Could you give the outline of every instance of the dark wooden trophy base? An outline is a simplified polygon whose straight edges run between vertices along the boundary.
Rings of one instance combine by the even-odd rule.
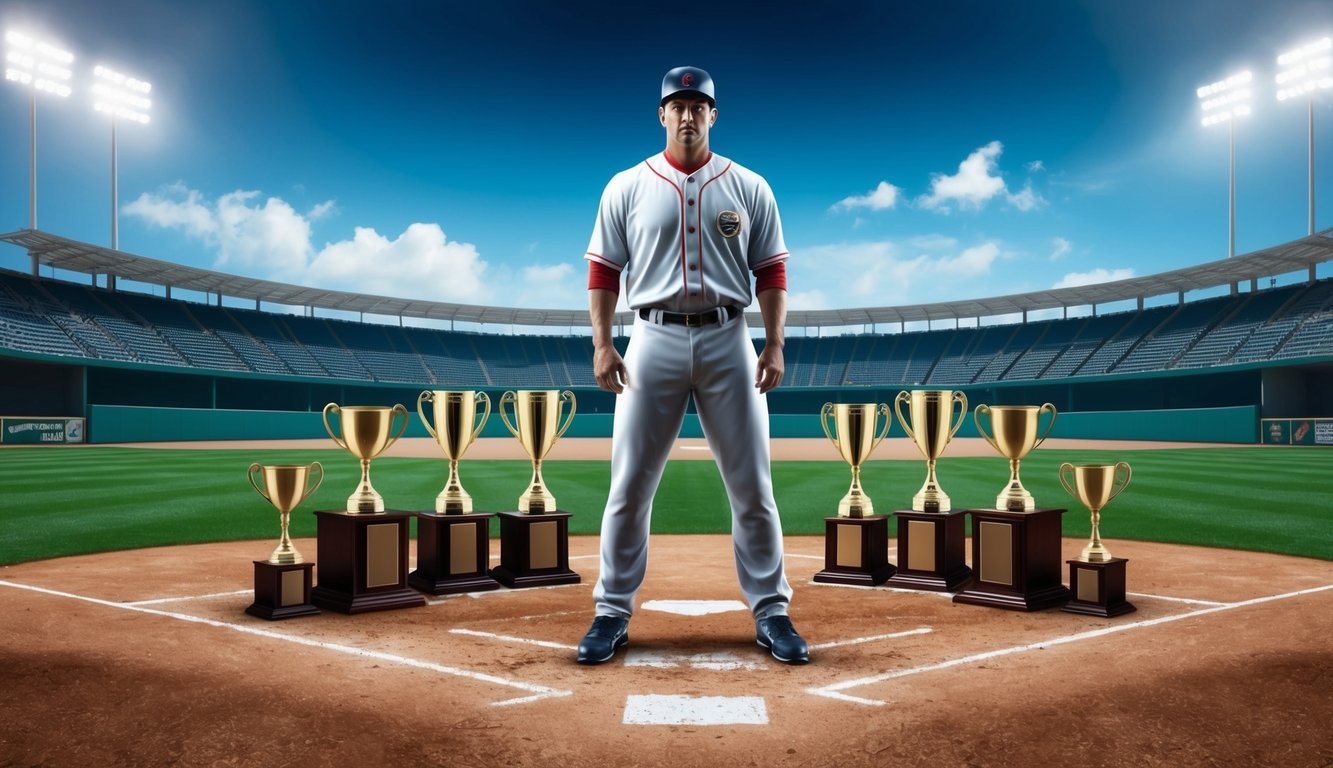
[[[434,595],[440,595],[498,589],[499,583],[488,575],[489,557],[489,524],[495,513],[443,514],[432,512],[417,512],[417,567],[408,576],[408,583],[416,590]]]
[[[342,613],[351,614],[426,605],[424,597],[407,586],[407,563],[410,513],[393,511],[378,513],[350,513],[340,511],[316,511],[319,572],[319,584],[311,591],[312,602],[317,606]]]
[[[1060,508],[1040,508],[1028,511],[1005,511],[990,509],[967,509],[972,518],[972,551],[973,579],[953,598],[954,602],[1022,611],[1035,611],[1062,605],[1069,600],[1069,590],[1062,584],[1061,517],[1067,510]]]
[[[319,614],[319,609],[311,603],[311,591],[313,563],[289,564],[272,564],[265,560],[254,561],[255,601],[245,609],[246,613],[267,620],[278,620],[301,616]]]
[[[885,582],[895,571],[894,566],[887,561],[888,516],[873,516],[856,518],[838,516],[826,518],[826,545],[825,568],[811,578],[816,582],[872,586]]]
[[[499,566],[490,570],[490,575],[502,585],[512,588],[521,588],[580,583],[581,576],[568,568],[568,522],[573,513],[558,511],[538,514],[525,514],[517,512],[498,512],[500,521],[501,561]]]
[[[897,520],[897,571],[887,582],[890,587],[947,592],[953,592],[968,581],[972,573],[965,560],[965,510],[945,512],[920,512],[913,510],[898,510],[893,513]]]
[[[1105,562],[1087,562],[1075,559],[1068,561],[1071,599],[1062,609],[1067,612],[1107,617],[1113,617],[1136,611],[1136,607],[1125,600],[1127,559],[1113,558]]]

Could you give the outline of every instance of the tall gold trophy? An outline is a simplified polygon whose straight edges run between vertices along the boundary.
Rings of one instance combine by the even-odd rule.
[[[1054,426],[1057,413],[1055,408],[1050,402],[1039,406],[989,406],[985,404],[978,405],[973,416],[979,433],[1003,456],[1009,460],[1011,475],[1008,485],[997,497],[996,510],[1029,511],[1035,508],[1034,498],[1023,486],[1019,477],[1020,460],[1047,439]],[[1042,412],[1050,412],[1051,418],[1046,429],[1039,437],[1039,417]],[[984,413],[990,418],[994,432],[993,436],[983,428],[981,418]]]
[[[346,511],[350,513],[379,513],[385,511],[384,500],[370,483],[370,462],[400,438],[407,426],[409,417],[405,407],[398,403],[393,408],[372,406],[342,406],[330,402],[323,410],[323,418],[327,433],[335,442],[360,460],[361,478],[359,485],[347,501]],[[335,432],[329,420],[330,413],[339,415],[340,429]],[[396,431],[392,429],[394,417],[399,414],[404,418]]]
[[[472,498],[463,488],[459,479],[458,464],[464,453],[480,434],[490,414],[491,404],[489,397],[483,392],[465,391],[427,391],[419,395],[417,403],[418,414],[423,424],[442,449],[449,461],[449,477],[443,490],[436,498],[435,511],[440,514],[469,514],[473,508]],[[432,402],[432,419],[427,417],[423,410],[424,402]],[[479,401],[484,407],[480,420],[476,419]]]
[[[459,478],[459,462],[466,450],[480,434],[490,414],[491,400],[485,393],[470,391],[426,391],[421,392],[416,403],[418,414],[428,433],[434,438],[449,460],[449,475],[445,487],[435,500],[434,512],[417,512],[417,568],[408,574],[408,582],[414,589],[436,595],[496,589],[500,585],[488,575],[490,521],[494,513],[474,512],[472,498],[464,489]],[[423,409],[423,404],[432,403],[431,419]]]
[[[324,473],[320,462],[307,465],[269,465],[251,464],[246,475],[256,491],[279,511],[281,532],[280,542],[266,561],[255,561],[255,601],[245,612],[265,619],[274,620],[319,613],[310,600],[313,563],[307,563],[294,546],[289,535],[290,514],[294,508],[315,492],[322,483]],[[308,485],[313,469],[319,473],[312,487]],[[262,477],[262,484],[256,481],[257,471]]]
[[[965,558],[965,511],[952,511],[951,500],[939,485],[936,474],[936,462],[963,423],[968,407],[966,393],[955,390],[914,390],[900,392],[894,400],[895,412],[904,431],[926,458],[927,470],[925,481],[913,498],[911,510],[896,510],[898,553],[897,571],[889,581],[890,585],[905,588],[952,592],[972,575]]]
[[[501,564],[489,573],[498,582],[510,587],[527,587],[580,582],[580,576],[568,568],[568,522],[572,513],[559,510],[542,476],[542,463],[556,441],[569,429],[576,411],[576,400],[573,392],[553,390],[520,390],[503,392],[498,409],[503,421],[531,459],[533,471],[528,487],[518,498],[518,512],[500,512]],[[569,404],[569,412],[562,425],[561,416],[565,402]],[[512,404],[514,412],[512,421],[506,410],[506,404]]]
[[[1077,559],[1067,561],[1069,565],[1071,600],[1062,608],[1066,611],[1108,617],[1131,612],[1137,609],[1125,600],[1125,573],[1127,560],[1113,557],[1102,542],[1099,531],[1100,511],[1128,487],[1132,474],[1130,465],[1124,461],[1113,464],[1079,465],[1064,462],[1059,469],[1059,479],[1064,489],[1091,511],[1091,538]]]
[[[1056,409],[1051,403],[1038,406],[977,406],[973,414],[978,431],[1010,464],[1010,480],[998,497],[994,508],[968,510],[972,523],[972,580],[953,601],[1024,611],[1033,611],[1062,605],[1069,600],[1069,591],[1062,582],[1061,517],[1066,509],[1037,507],[1032,496],[1022,485],[1019,474],[1020,461],[1048,437],[1055,423]],[[1044,431],[1040,430],[1039,419],[1044,411],[1052,416]],[[988,433],[982,422],[982,416],[989,416],[994,435]]]
[[[813,581],[862,585],[875,585],[883,582],[893,575],[894,567],[887,562],[888,516],[875,516],[872,501],[862,488],[860,481],[861,466],[889,432],[892,418],[887,404],[841,404],[825,403],[820,412],[821,426],[842,457],[851,467],[852,477],[851,486],[839,503],[837,516],[826,518],[826,549],[825,568],[813,576]],[[876,428],[880,415],[884,418],[882,427]]]
[[[323,410],[324,425],[330,437],[360,461],[360,484],[348,499],[344,510],[316,510],[320,567],[319,582],[312,592],[312,601],[319,607],[351,614],[425,605],[425,599],[407,584],[407,561],[411,512],[386,511],[384,499],[370,483],[370,463],[403,435],[410,419],[407,409],[399,403],[391,407],[369,406],[344,406],[329,402]],[[330,421],[330,414],[338,415],[339,429],[335,430]],[[400,414],[402,422],[394,429],[394,420]]]

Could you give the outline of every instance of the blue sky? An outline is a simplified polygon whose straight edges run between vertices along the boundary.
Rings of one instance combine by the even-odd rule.
[[[507,306],[585,308],[584,253],[601,189],[612,174],[660,151],[665,141],[655,113],[661,75],[685,63],[709,69],[717,82],[719,115],[711,148],[765,175],[776,192],[788,242],[792,309],[892,305],[996,295],[1168,270],[1227,255],[1227,131],[1201,128],[1194,89],[1248,66],[1258,82],[1254,115],[1237,127],[1237,252],[1266,247],[1307,233],[1305,105],[1275,101],[1272,84],[1278,52],[1333,32],[1333,3],[1202,0],[690,4],[300,0],[13,0],[0,7],[0,25],[54,41],[76,55],[72,97],[38,99],[38,227],[105,246],[110,244],[110,126],[88,101],[89,71],[101,63],[153,82],[152,124],[119,126],[120,247],[133,253],[246,275],[363,292]],[[0,231],[28,226],[28,92],[4,82],[0,94]],[[1333,98],[1315,107],[1319,225],[1333,226]],[[28,269],[23,252],[4,246],[0,266]]]

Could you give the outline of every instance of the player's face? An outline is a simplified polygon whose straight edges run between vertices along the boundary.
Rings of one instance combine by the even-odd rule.
[[[701,145],[707,146],[709,130],[716,119],[717,112],[706,99],[679,98],[670,100],[659,109],[659,116],[662,124],[665,128],[669,142],[686,147]]]

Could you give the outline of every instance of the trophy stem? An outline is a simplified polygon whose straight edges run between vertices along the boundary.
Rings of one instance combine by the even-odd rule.
[[[928,472],[925,482],[913,499],[913,510],[928,512],[949,512],[951,508],[950,498],[939,486],[936,476],[936,461],[928,458],[927,463]]]
[[[375,513],[384,511],[384,504],[383,499],[373,487],[370,480],[370,460],[361,458],[361,479],[357,489],[348,499],[346,511],[350,513]]]
[[[1035,508],[1033,497],[1023,486],[1019,477],[1020,459],[1010,459],[1011,477],[1008,485],[997,499],[997,510],[1018,511],[1029,511]]]
[[[839,516],[843,517],[858,518],[870,517],[874,514],[872,501],[862,490],[859,479],[860,469],[859,465],[852,465],[852,481],[848,492],[840,502],[839,507]]]
[[[555,499],[545,487],[541,472],[542,459],[533,459],[533,474],[529,487],[519,499],[519,510],[527,514],[539,514],[556,511]]]
[[[470,496],[461,485],[458,470],[458,460],[451,458],[449,476],[445,487],[436,500],[436,513],[441,514],[467,514],[472,512],[472,500]]]
[[[1080,553],[1080,559],[1085,562],[1109,562],[1112,558],[1111,554],[1101,541],[1099,530],[1100,516],[1100,511],[1093,509],[1091,513],[1091,537],[1089,542]]]
[[[280,521],[281,533],[280,542],[267,561],[272,564],[283,565],[301,564],[305,560],[295,548],[289,536],[289,530],[290,512],[280,512]]]

